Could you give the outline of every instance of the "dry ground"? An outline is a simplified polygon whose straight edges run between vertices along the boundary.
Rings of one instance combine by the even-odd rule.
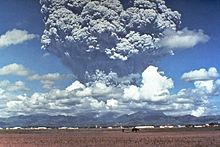
[[[154,129],[142,130],[137,133],[132,133],[131,130],[125,130],[124,133],[119,130],[90,129],[70,130],[50,130],[42,131],[9,130],[11,131],[4,130],[0,131],[0,147],[161,147],[220,147],[220,128],[205,128],[203,129]]]

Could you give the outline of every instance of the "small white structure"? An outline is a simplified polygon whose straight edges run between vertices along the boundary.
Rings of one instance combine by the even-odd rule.
[[[76,130],[80,128],[76,127],[69,127],[66,129],[71,130]]]
[[[61,130],[66,130],[68,128],[66,127],[61,127],[57,129]]]
[[[139,129],[151,129],[156,127],[153,126],[137,126],[134,128]]]
[[[12,130],[14,130],[23,129],[21,127],[15,127],[11,128],[8,129]]]
[[[113,127],[107,127],[107,129],[113,129]]]
[[[35,129],[40,130],[47,130],[47,128],[45,127],[38,127]]]
[[[196,125],[193,127],[198,128],[202,128],[204,126],[200,125]]]
[[[174,126],[172,125],[165,125],[163,126],[158,127],[160,128],[174,128]]]
[[[178,128],[185,128],[185,125],[177,125]]]
[[[205,124],[206,128],[207,127],[211,126],[209,124]]]
[[[73,128],[75,127],[61,127],[57,129],[62,130],[76,130],[80,128],[77,127]]]

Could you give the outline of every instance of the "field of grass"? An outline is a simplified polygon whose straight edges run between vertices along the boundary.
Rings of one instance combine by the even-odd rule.
[[[57,129],[49,130],[0,130],[0,147],[161,147],[220,147],[220,128],[184,128],[182,129],[152,129],[140,130],[139,132],[135,133],[128,129],[123,132],[120,130],[114,129],[110,130],[104,129],[90,129],[68,130],[55,130]]]

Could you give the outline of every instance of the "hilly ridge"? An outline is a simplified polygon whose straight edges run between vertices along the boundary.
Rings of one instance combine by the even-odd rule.
[[[5,127],[36,127],[40,126],[53,127],[60,127],[64,126],[69,127],[93,127],[97,125],[104,126],[117,126],[148,125],[168,125],[166,124],[175,125],[200,124],[204,124],[214,122],[220,123],[220,115],[212,116],[208,116],[196,117],[191,115],[177,116],[168,116],[161,112],[157,111],[139,111],[131,114],[126,114],[122,115],[118,113],[114,112],[110,112],[100,115],[97,113],[88,113],[75,116],[66,116],[62,115],[52,116],[45,114],[23,115],[15,116],[7,118],[0,118],[0,127],[4,128]]]

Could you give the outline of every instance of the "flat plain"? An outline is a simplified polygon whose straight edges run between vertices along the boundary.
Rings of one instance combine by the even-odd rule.
[[[129,129],[125,129],[123,133],[120,129],[110,129],[112,130],[104,129],[90,129],[68,130],[60,130],[56,129],[48,130],[0,130],[0,147],[220,147],[220,128],[180,128],[182,129],[175,128],[172,129],[149,129],[141,130],[137,133],[133,132]]]

